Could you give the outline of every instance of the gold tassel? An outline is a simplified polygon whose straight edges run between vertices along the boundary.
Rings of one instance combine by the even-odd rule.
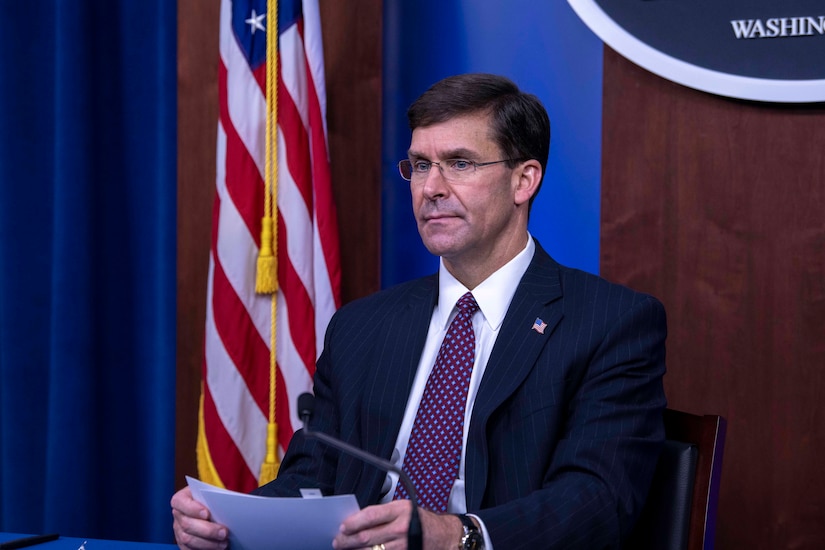
[[[262,221],[261,245],[257,261],[256,284],[255,291],[260,294],[270,294],[278,291],[277,274],[277,267],[276,258],[273,253],[272,241],[273,239],[273,220],[271,216],[265,216]]]
[[[267,446],[266,458],[261,467],[259,483],[263,485],[275,479],[277,476],[280,466],[280,461],[277,455],[277,424],[271,421],[268,425]]]
[[[278,73],[277,50],[279,31],[277,24],[277,0],[267,0],[267,28],[266,51],[267,70],[266,75],[266,103],[264,189],[264,215],[262,219],[261,242],[257,263],[256,284],[256,294],[274,294],[278,291],[277,268],[277,222],[277,186],[278,182],[277,131],[277,77]]]

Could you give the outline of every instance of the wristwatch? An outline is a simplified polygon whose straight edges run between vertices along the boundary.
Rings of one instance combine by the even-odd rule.
[[[460,514],[458,517],[462,523],[464,531],[463,535],[458,546],[459,550],[484,550],[484,539],[478,528],[472,519],[465,514]]]

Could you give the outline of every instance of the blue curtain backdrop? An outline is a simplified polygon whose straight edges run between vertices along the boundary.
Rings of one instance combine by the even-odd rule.
[[[169,500],[174,488],[176,113],[176,2],[171,0],[69,1],[58,0],[29,2],[0,2],[0,336],[0,530],[24,533],[57,532],[69,536],[158,541],[171,541]]]
[[[406,153],[410,138],[405,112],[410,103],[434,82],[448,75],[469,72],[490,72],[508,76],[523,89],[539,96],[550,114],[552,135],[548,172],[531,214],[530,230],[559,262],[598,273],[600,197],[602,62],[603,44],[581,21],[565,0],[538,2],[531,0],[438,0],[384,0],[384,68],[383,126],[382,287],[435,271],[438,263],[421,244],[411,211],[409,186],[397,173],[396,164]]]

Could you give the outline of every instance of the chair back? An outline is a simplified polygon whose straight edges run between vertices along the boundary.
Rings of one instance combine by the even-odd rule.
[[[667,408],[664,412],[666,440],[656,468],[648,497],[637,524],[625,545],[626,549],[687,550],[712,550],[714,545],[720,478],[727,423],[723,417],[716,415],[695,415]]]

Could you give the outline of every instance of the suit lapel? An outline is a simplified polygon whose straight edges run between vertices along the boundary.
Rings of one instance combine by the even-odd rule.
[[[488,362],[475,402],[471,420],[466,459],[466,490],[468,509],[475,509],[480,505],[484,492],[488,466],[485,427],[491,414],[512,395],[534,367],[537,359],[563,315],[561,303],[562,292],[558,265],[536,242],[536,252],[515,293]],[[546,324],[542,332],[532,327],[537,320]]]
[[[387,459],[391,456],[397,436],[425,342],[430,321],[437,298],[437,277],[433,276],[422,280],[422,284],[418,285],[406,292],[396,314],[391,316],[391,320],[386,328],[387,334],[385,349],[381,351],[376,381],[376,388],[384,388],[377,397],[381,400],[376,410],[382,411],[383,419],[379,454]]]

